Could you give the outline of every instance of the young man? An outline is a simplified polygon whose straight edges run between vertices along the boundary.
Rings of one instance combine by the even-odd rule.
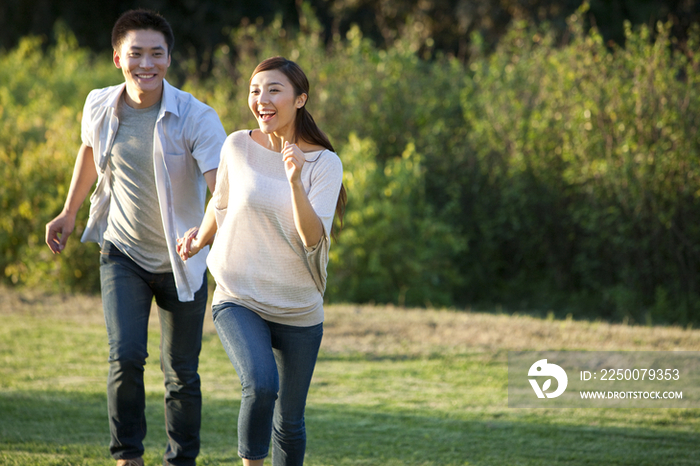
[[[207,296],[205,257],[181,261],[176,253],[176,241],[190,226],[201,222],[204,212],[207,185],[213,193],[221,146],[227,136],[215,111],[188,94],[173,87],[164,79],[171,60],[173,33],[167,21],[158,14],[145,10],[134,10],[123,13],[112,30],[113,62],[123,73],[125,82],[120,85],[92,91],[87,97],[82,118],[82,139],[64,209],[47,227],[46,242],[54,253],[61,253],[74,227],[78,209],[96,183],[91,199],[90,215],[82,240],[101,243],[100,271],[103,306],[109,342],[108,410],[111,434],[110,451],[119,466],[142,466],[146,431],[143,373],[147,355],[147,329],[151,304],[154,298],[158,306],[161,329],[161,365],[165,382],[165,418],[168,441],[164,458],[165,465],[194,465],[199,451],[199,433],[201,418],[201,397],[198,363]]]

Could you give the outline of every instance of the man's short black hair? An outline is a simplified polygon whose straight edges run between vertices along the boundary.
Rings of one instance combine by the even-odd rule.
[[[170,25],[164,17],[154,11],[143,9],[130,10],[122,14],[116,22],[112,31],[112,46],[115,51],[118,51],[125,37],[129,31],[140,30],[153,30],[162,33],[166,42],[168,55],[170,55],[174,44],[174,36]]]

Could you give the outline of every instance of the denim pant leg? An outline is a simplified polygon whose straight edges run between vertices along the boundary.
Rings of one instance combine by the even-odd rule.
[[[242,389],[241,405],[238,420],[238,455],[251,461],[268,457],[271,434],[273,411],[279,385],[279,381],[274,356],[272,352],[270,332],[266,322],[255,313],[245,308],[229,303],[214,305],[212,311],[214,322],[222,344],[239,377]]]
[[[312,327],[294,327],[267,322],[257,314],[243,307],[230,303],[224,303],[213,307],[214,321],[222,343],[239,377],[242,387],[242,397],[238,423],[239,456],[252,460],[265,458],[269,452],[270,439],[273,438],[273,465],[303,465],[306,440],[304,422],[305,403],[322,336],[322,324]]]
[[[146,436],[145,395],[143,376],[147,354],[147,339],[148,321],[153,294],[138,266],[109,243],[105,243],[101,254],[100,269],[103,307],[109,343],[109,372],[107,384],[108,410],[111,437],[110,451],[115,459],[126,459],[142,456],[144,451],[143,440]]]
[[[306,434],[304,416],[307,397],[319,350],[323,333],[322,323],[311,327],[296,327],[270,323],[273,337],[272,342],[280,380],[280,388],[273,419],[272,460],[273,466],[299,466],[303,464],[306,446]]]
[[[143,376],[147,354],[147,337],[150,309],[154,296],[159,307],[161,327],[161,365],[164,375],[166,391],[165,399],[166,430],[169,438],[163,464],[178,466],[194,464],[200,448],[201,400],[200,381],[197,371],[202,338],[202,327],[206,309],[207,291],[206,279],[192,302],[180,303],[172,273],[154,274],[144,270],[107,241],[102,249],[101,266],[102,297],[110,348],[110,371],[108,379],[108,406],[111,436],[110,451],[115,459],[127,459],[144,455],[143,440],[146,434],[145,395]]]
[[[168,442],[164,458],[164,464],[176,466],[194,465],[200,449],[200,434],[202,397],[201,392],[201,383],[198,371],[198,363],[202,342],[202,332],[207,300],[207,282],[205,274],[202,287],[195,295],[192,302],[179,302],[173,274],[164,274],[163,279],[153,284],[161,327],[161,368],[164,374],[165,390],[165,419]]]

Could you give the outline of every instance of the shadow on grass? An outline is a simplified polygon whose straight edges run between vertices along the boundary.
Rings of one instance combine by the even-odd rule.
[[[399,412],[385,413],[376,410],[348,408],[344,406],[324,406],[308,408],[307,421],[310,432],[310,458],[318,458],[318,464],[376,464],[533,465],[695,465],[700,464],[700,453],[697,448],[700,434],[662,431],[650,429],[551,424],[547,421],[539,422],[531,409],[519,419],[502,421],[497,414],[488,419],[468,420]],[[326,442],[322,443],[315,440],[315,431],[326,432]]]
[[[510,416],[505,422],[496,414],[489,419],[478,420],[408,412],[384,412],[380,409],[351,407],[344,405],[311,405],[307,411],[308,444],[306,465],[321,465],[554,465],[696,465],[700,463],[700,434],[651,429],[552,424],[538,421],[537,414],[530,410],[520,418]],[[109,434],[106,419],[105,395],[55,391],[35,392],[24,391],[0,393],[0,465],[114,465],[108,453]],[[239,464],[236,452],[236,424],[238,401],[205,399],[203,415],[201,465]],[[159,464],[164,444],[162,399],[155,395],[148,398],[147,464]]]

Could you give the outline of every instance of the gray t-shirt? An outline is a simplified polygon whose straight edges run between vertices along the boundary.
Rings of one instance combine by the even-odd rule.
[[[107,227],[104,237],[143,268],[151,273],[164,273],[172,271],[165,238],[161,213],[155,183],[153,155],[154,130],[160,107],[160,102],[146,109],[136,109],[127,105],[122,94],[117,111],[119,126],[110,154],[111,184],[111,196]]]

